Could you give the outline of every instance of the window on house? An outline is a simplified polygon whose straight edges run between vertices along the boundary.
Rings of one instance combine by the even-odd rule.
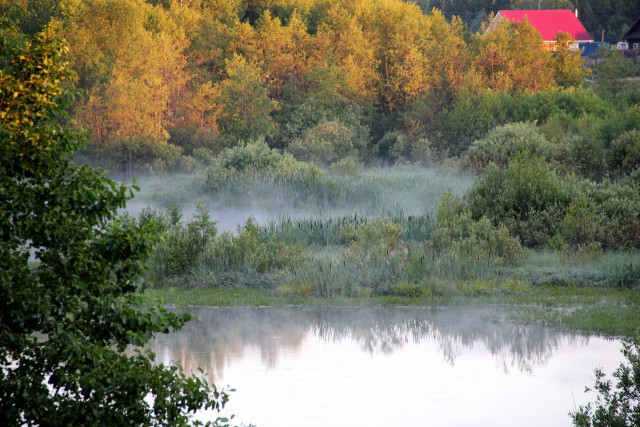
[[[635,50],[640,48],[640,43],[633,43],[633,49]]]

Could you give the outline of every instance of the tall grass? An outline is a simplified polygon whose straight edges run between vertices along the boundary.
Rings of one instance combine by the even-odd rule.
[[[321,246],[339,245],[345,243],[343,234],[346,226],[357,228],[376,221],[370,218],[363,218],[355,214],[338,217],[299,219],[292,219],[283,215],[276,220],[269,221],[262,229],[262,234],[264,238],[287,244],[300,244],[304,246],[316,245]],[[419,242],[430,239],[434,221],[433,216],[429,214],[416,216],[404,215],[401,211],[381,217],[403,227],[403,240]]]
[[[513,275],[525,280],[534,284],[542,284],[588,286],[610,286],[624,288],[640,288],[640,253],[634,250],[626,251],[584,251],[550,250],[531,251],[520,266],[512,272]]]
[[[373,249],[358,250],[335,248],[333,252],[297,265],[283,273],[281,280],[284,285],[278,289],[284,293],[301,294],[310,294],[322,296],[353,296],[388,295],[400,293],[410,285],[415,294],[432,293],[437,285],[444,281],[461,281],[494,278],[500,273],[500,269],[493,265],[488,257],[484,258],[475,257],[459,251],[453,251],[445,253],[436,253],[427,243],[409,245],[401,251],[380,252]]]

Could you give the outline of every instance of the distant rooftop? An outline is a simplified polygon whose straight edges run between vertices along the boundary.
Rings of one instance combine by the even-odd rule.
[[[559,32],[569,33],[576,42],[593,41],[592,38],[576,16],[573,11],[569,10],[500,10],[496,17],[500,16],[512,22],[522,22],[526,18],[533,27],[541,34],[544,41],[549,42],[554,40]]]

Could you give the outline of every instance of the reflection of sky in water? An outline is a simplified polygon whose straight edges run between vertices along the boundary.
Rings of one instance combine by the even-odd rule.
[[[190,323],[180,332],[158,338],[153,346],[161,362],[179,361],[189,370],[202,365],[219,386],[229,385],[235,389],[228,408],[238,422],[252,422],[260,426],[370,426],[385,425],[486,426],[567,426],[571,424],[568,414],[590,398],[583,394],[584,386],[593,384],[593,367],[600,366],[610,373],[621,361],[620,342],[582,335],[558,333],[546,328],[520,325],[499,321],[501,313],[492,308],[453,307],[442,309],[414,308],[270,308],[194,309],[198,320]]]

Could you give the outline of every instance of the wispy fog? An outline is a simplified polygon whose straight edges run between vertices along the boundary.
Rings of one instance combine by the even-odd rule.
[[[208,208],[220,231],[234,231],[252,216],[260,226],[283,218],[296,219],[306,218],[323,219],[353,214],[363,217],[378,217],[400,213],[407,215],[422,215],[434,212],[443,193],[449,190],[461,196],[469,189],[475,178],[464,174],[421,168],[386,168],[382,169],[371,169],[358,176],[327,175],[321,189],[313,189],[313,194],[300,188],[284,187],[257,177],[247,180],[236,186],[231,185],[221,189],[211,189],[204,178],[198,175],[172,175],[140,177],[136,180],[141,191],[128,203],[127,210],[130,215],[137,216],[146,207],[163,211],[173,204],[179,204],[183,213],[183,220],[191,219],[198,203],[202,203]]]

